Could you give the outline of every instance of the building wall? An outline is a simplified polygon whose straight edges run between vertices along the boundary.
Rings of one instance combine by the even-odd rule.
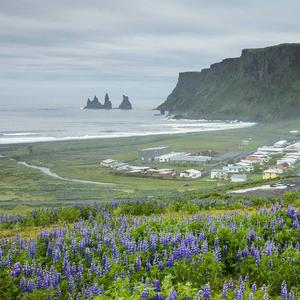
[[[167,146],[166,148],[156,149],[146,150],[142,150],[139,152],[139,156],[141,160],[145,160],[145,161],[149,160],[153,160],[154,158],[154,157],[162,155],[169,153],[170,153],[170,150]]]

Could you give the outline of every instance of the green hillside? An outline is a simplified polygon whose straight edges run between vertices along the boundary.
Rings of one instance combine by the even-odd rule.
[[[188,72],[180,73],[177,85],[165,102],[157,108],[167,110],[173,114],[183,114],[190,117],[213,119],[237,119],[247,121],[271,121],[300,116],[300,43],[297,44],[285,44],[259,49],[245,49],[239,58],[231,58],[223,60],[222,62],[211,65],[209,69],[204,69],[200,72]]]

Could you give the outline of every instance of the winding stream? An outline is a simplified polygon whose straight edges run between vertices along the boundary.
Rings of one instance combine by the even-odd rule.
[[[103,185],[110,186],[116,186],[116,184],[110,183],[98,182],[94,181],[77,179],[62,177],[55,173],[50,170],[49,168],[32,165],[29,164],[24,161],[20,161],[17,163],[27,167],[39,170],[43,173],[49,176],[60,180],[72,182],[87,184]]]

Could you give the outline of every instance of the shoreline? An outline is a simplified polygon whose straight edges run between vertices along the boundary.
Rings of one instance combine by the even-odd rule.
[[[216,121],[207,121],[207,123],[212,124],[216,124],[216,127],[205,128],[205,123],[201,128],[201,123],[197,124],[181,124],[177,126],[182,128],[175,131],[167,131],[155,132],[153,131],[125,133],[118,132],[118,133],[108,135],[108,134],[91,135],[73,136],[58,137],[48,136],[38,136],[34,137],[34,133],[30,132],[30,134],[25,132],[14,133],[8,134],[6,133],[2,135],[6,138],[0,138],[0,146],[8,146],[24,144],[46,143],[51,142],[77,141],[84,140],[112,139],[119,138],[141,137],[146,136],[169,135],[174,135],[187,134],[207,132],[220,131],[236,129],[241,129],[251,127],[257,125],[257,123],[245,122],[236,122],[220,123]],[[200,127],[200,128],[192,128],[188,129],[184,127]],[[13,136],[10,138],[6,136]],[[176,126],[170,126],[175,128]]]

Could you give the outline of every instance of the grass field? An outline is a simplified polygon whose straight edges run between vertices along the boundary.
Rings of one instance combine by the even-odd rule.
[[[5,201],[19,200],[42,201],[66,201],[100,199],[111,199],[122,197],[140,196],[145,193],[154,195],[161,192],[183,192],[192,190],[206,192],[217,189],[217,182],[210,180],[208,177],[194,180],[147,178],[112,174],[110,170],[99,165],[99,161],[108,158],[129,162],[138,163],[138,150],[146,147],[163,146],[170,146],[171,150],[178,151],[198,152],[212,150],[220,154],[230,151],[240,151],[247,152],[256,149],[259,145],[267,144],[279,139],[293,137],[288,131],[300,128],[300,121],[288,121],[275,124],[259,124],[249,128],[222,131],[171,135],[137,137],[76,141],[41,143],[26,145],[1,145],[0,153],[6,157],[0,159],[0,200]],[[25,161],[31,164],[50,168],[50,170],[64,177],[110,183],[114,183],[120,186],[114,188],[89,184],[82,184],[58,180],[43,174],[38,170],[32,169],[18,164],[17,161]],[[241,148],[239,143],[246,138],[253,138],[248,146]],[[168,166],[161,163],[161,167]],[[184,166],[178,166],[178,170]],[[192,166],[201,168],[203,166]]]

